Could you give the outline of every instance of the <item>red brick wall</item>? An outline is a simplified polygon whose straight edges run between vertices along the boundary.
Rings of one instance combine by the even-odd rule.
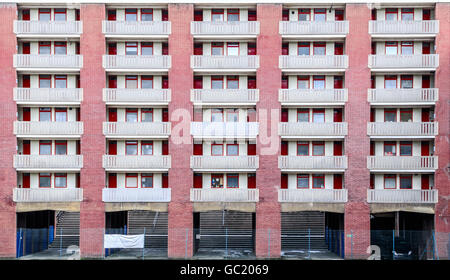
[[[279,145],[278,126],[281,106],[278,100],[278,92],[281,82],[281,71],[278,66],[279,55],[281,55],[281,46],[282,42],[278,27],[282,17],[282,4],[259,4],[257,7],[257,17],[260,24],[260,34],[257,40],[257,53],[260,57],[260,66],[257,72],[257,87],[260,92],[260,100],[257,105],[258,119],[260,123],[257,150],[259,157],[259,168],[256,173],[256,183],[260,197],[256,207],[256,257],[268,257],[270,251],[270,257],[275,257],[280,256],[281,248],[280,230],[281,226],[280,204],[278,202],[278,189],[280,188],[281,176],[278,166]],[[269,229],[270,231],[270,243],[269,240]]]
[[[81,138],[81,152],[84,158],[83,166],[80,177],[80,185],[83,190],[83,194],[84,198],[81,204],[80,223],[80,249],[82,256],[101,256],[103,249],[103,230],[105,226],[105,221],[104,204],[102,201],[102,189],[105,185],[105,172],[102,166],[102,155],[105,154],[105,138],[103,134],[102,127],[103,122],[106,121],[106,108],[102,98],[102,90],[106,84],[106,76],[102,64],[102,55],[105,54],[105,38],[102,32],[102,22],[105,18],[105,4],[82,4],[80,12],[81,19],[83,22],[83,33],[80,40],[80,51],[83,56],[83,67],[80,74],[81,87],[83,88],[83,101],[81,105],[80,117],[84,127],[84,133]]]
[[[438,157],[438,169],[435,174],[435,185],[439,193],[438,204],[436,205],[435,218],[435,227],[438,244],[438,251],[440,256],[450,258],[448,246],[450,231],[450,210],[449,206],[450,190],[450,145],[449,141],[450,123],[450,112],[449,108],[450,96],[450,55],[449,51],[450,45],[450,36],[447,35],[450,28],[450,3],[436,3],[436,19],[439,20],[439,28],[440,32],[436,38],[436,53],[439,54],[439,67],[436,72],[435,79],[437,88],[439,88],[439,98],[435,108],[436,120],[439,125],[439,133],[435,141],[436,154]]]
[[[169,72],[169,87],[171,90],[171,101],[169,105],[169,117],[172,123],[172,134],[169,144],[169,153],[171,156],[171,168],[169,171],[169,186],[171,190],[172,201],[169,205],[168,221],[169,225],[168,248],[168,256],[174,258],[192,256],[192,234],[193,222],[192,205],[190,202],[190,190],[193,180],[193,174],[190,168],[190,157],[193,153],[193,148],[190,135],[189,126],[192,110],[192,105],[190,101],[190,91],[192,87],[193,79],[193,74],[190,65],[190,55],[193,54],[193,40],[190,31],[190,25],[193,20],[193,4],[169,4],[168,12],[171,23],[171,34],[169,37],[169,56],[171,54],[172,66]],[[180,136],[188,141],[180,141]],[[186,252],[186,235],[188,239]],[[183,129],[179,131],[180,125]]]
[[[368,58],[371,48],[371,39],[368,33],[368,23],[371,13],[366,4],[346,4],[346,17],[349,22],[349,33],[347,36],[345,45],[346,49],[346,53],[349,57],[349,66],[345,74],[345,83],[348,90],[348,101],[345,107],[345,119],[349,122],[348,129],[348,135],[345,140],[345,153],[348,158],[348,168],[345,173],[345,185],[348,190],[348,202],[345,207],[345,214],[344,223],[346,237],[345,240],[345,253],[346,257],[364,256],[367,248],[370,244],[370,235],[368,230],[370,229],[370,213],[368,205],[366,202],[370,179],[370,174],[366,163],[370,150],[370,140],[367,134],[367,122],[369,122],[370,108],[367,99],[367,90],[370,86],[370,72],[368,68]],[[347,236],[353,233],[353,239]]]
[[[13,188],[17,186],[16,177],[16,172],[13,166],[13,155],[16,154],[16,138],[13,132],[13,123],[16,119],[17,108],[13,98],[13,88],[16,87],[16,72],[13,66],[13,56],[16,52],[16,37],[13,31],[13,21],[17,19],[17,9],[15,4],[6,4],[0,4],[0,36],[3,40],[0,40],[0,86],[0,117],[2,129],[0,131],[0,257],[15,257],[16,231],[16,223],[15,206],[12,199]]]

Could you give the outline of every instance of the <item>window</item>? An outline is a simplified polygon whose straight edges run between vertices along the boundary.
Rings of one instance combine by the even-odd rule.
[[[65,108],[55,108],[55,121],[58,122],[67,122],[67,109]]]
[[[239,43],[233,42],[229,42],[231,43],[227,43],[227,55],[230,56],[238,56],[239,54]]]
[[[326,9],[322,8],[318,9],[314,9],[314,21],[326,21]]]
[[[325,154],[325,147],[324,142],[313,142],[312,145],[312,155],[315,156],[324,156]]]
[[[385,54],[388,55],[397,55],[398,53],[398,46],[397,42],[386,42],[385,45]]]
[[[404,55],[409,55],[414,53],[414,51],[413,42],[401,42],[401,54]]]
[[[224,183],[223,182],[223,175],[221,174],[211,174],[211,188],[223,188]]]
[[[153,174],[149,173],[142,173],[141,176],[141,187],[144,188],[153,188]]]
[[[309,142],[304,142],[301,141],[297,142],[297,156],[309,156]]]
[[[396,189],[396,175],[386,175],[388,174],[384,175],[384,188],[387,189]]]
[[[400,144],[400,156],[412,156],[412,142],[410,141],[401,141]]]
[[[214,156],[223,156],[223,144],[212,144],[211,147],[211,155]]]
[[[141,55],[153,55],[153,43],[151,42],[142,42],[141,45]]]
[[[388,141],[390,142],[384,142],[384,156],[395,156],[396,154],[396,142],[392,142]]]
[[[51,108],[39,108],[39,121],[51,121]]]
[[[308,89],[309,87],[309,76],[298,76],[297,79],[297,88],[300,89]]]
[[[153,76],[142,76],[141,79],[141,88],[152,89],[153,87]]]
[[[49,75],[39,75],[39,88],[51,88],[51,76]]]
[[[153,109],[151,108],[145,108],[141,110],[141,121],[144,122],[153,122]]]
[[[239,77],[237,76],[227,76],[227,88],[230,89],[239,89]]]
[[[401,88],[404,88],[409,89],[413,88],[413,76],[411,75],[402,75],[401,78]]]
[[[397,111],[394,109],[385,109],[384,112],[384,122],[396,122],[397,120]]]
[[[302,175],[298,174],[297,177],[297,188],[309,188],[309,175]]]
[[[54,20],[57,21],[66,21],[66,9],[64,8],[55,8],[54,11]]]
[[[51,9],[47,8],[40,8],[39,11],[39,21],[50,21],[51,19]]]
[[[239,21],[239,9],[228,9],[227,12],[227,21]]]
[[[325,55],[326,53],[326,44],[324,43],[314,42],[313,45],[313,54],[316,55]]]
[[[224,48],[224,44],[220,42],[215,42],[211,43],[211,55],[224,55],[223,48]]]
[[[239,118],[238,109],[227,109],[226,112],[226,121],[229,122],[238,122],[239,120]]]
[[[56,188],[66,188],[67,186],[67,174],[65,173],[55,173],[54,176],[55,185],[53,186]]]
[[[134,173],[127,173],[125,177],[126,177],[126,183],[125,187],[128,188],[137,188],[138,186],[138,174]]]
[[[153,141],[142,141],[141,146],[141,154],[144,155],[153,155]]]
[[[227,156],[238,156],[239,154],[239,145],[237,144],[227,144],[226,146],[227,152]]]
[[[397,88],[397,76],[396,76],[389,75],[385,76],[385,81],[384,85],[386,89],[390,89]]]
[[[211,109],[211,122],[222,122],[224,121],[223,116],[223,109],[218,109],[215,108]]]
[[[52,142],[49,140],[40,140],[39,143],[39,154],[42,155],[51,155],[52,153]]]
[[[138,77],[136,76],[131,76],[127,75],[125,78],[125,87],[129,89],[136,89],[138,85]]]
[[[310,9],[299,9],[298,14],[298,20],[301,21],[310,21],[311,19],[311,13]]]
[[[55,143],[55,154],[58,155],[67,155],[67,141],[63,140],[56,140]]]
[[[404,21],[410,21],[414,20],[414,9],[412,8],[402,8],[401,11],[401,20]]]
[[[67,53],[67,43],[65,42],[54,42],[54,54],[57,55],[66,55]]]
[[[325,76],[313,76],[313,88],[316,89],[324,89],[325,87]]]
[[[138,146],[138,142],[136,141],[127,141],[125,142],[126,150],[126,155],[137,155]]]
[[[137,21],[137,9],[125,9],[125,21]]]
[[[297,109],[297,122],[309,122],[309,109]]]
[[[312,181],[313,183],[312,187],[315,188],[325,188],[325,176],[322,174],[314,174],[312,177]]]
[[[126,109],[126,122],[137,122],[138,120],[138,109]]]
[[[239,188],[239,175],[237,174],[227,174],[227,188]]]
[[[223,89],[224,85],[223,78],[223,76],[212,76],[211,81],[211,88],[214,89]]]
[[[313,122],[318,123],[324,123],[325,121],[325,109],[313,109]]]
[[[138,43],[136,42],[126,42],[125,45],[125,54],[128,55],[137,55],[138,45]]]
[[[141,9],[141,21],[153,21],[153,9],[150,9],[146,8],[148,9]]]
[[[412,175],[400,175],[400,189],[412,189]]]
[[[212,17],[211,19],[213,22],[218,21],[223,21],[224,19],[224,10],[222,9],[212,9]]]
[[[310,55],[310,43],[306,42],[299,42],[298,45],[298,55]]]
[[[39,54],[51,54],[51,42],[39,42]]]
[[[398,9],[396,8],[387,8],[385,11],[385,19],[388,21],[393,21],[398,20]]]
[[[67,88],[67,76],[65,75],[55,75],[55,88]]]
[[[51,174],[49,173],[39,173],[39,187],[42,188],[50,188],[51,186]]]
[[[409,109],[400,109],[400,122],[412,122],[413,120],[413,113],[412,109],[408,108]]]

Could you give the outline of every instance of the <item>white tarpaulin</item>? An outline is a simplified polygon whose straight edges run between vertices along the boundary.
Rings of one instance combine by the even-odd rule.
[[[130,235],[110,234],[105,234],[104,237],[104,248],[144,248],[144,235]]]

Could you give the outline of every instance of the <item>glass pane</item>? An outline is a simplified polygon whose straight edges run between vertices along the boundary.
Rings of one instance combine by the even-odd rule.
[[[125,18],[126,21],[137,21],[137,10],[135,9],[126,9],[126,13]]]
[[[400,114],[400,122],[412,122],[412,111],[401,111]]]
[[[228,10],[227,21],[239,21],[239,10],[237,10],[232,13],[234,14],[230,14],[230,10],[229,12]]]
[[[51,112],[40,112],[40,117],[39,121],[51,121]]]
[[[386,55],[397,55],[397,46],[386,46]]]
[[[39,21],[50,21],[51,19],[50,9],[40,9],[39,16]]]
[[[67,179],[64,175],[64,177],[60,177],[55,174],[55,187],[66,187],[67,185]]]
[[[313,177],[313,187],[316,188],[324,188],[325,183],[324,182],[324,177]]]
[[[396,181],[395,177],[385,177],[384,184],[385,184],[385,188],[388,189],[395,189],[396,187]]]
[[[310,19],[310,10],[308,9],[300,9],[299,14],[299,21],[309,21]]]
[[[152,9],[142,9],[141,12],[141,20],[144,21],[153,21],[153,16],[152,12],[153,13]]]
[[[142,154],[145,155],[152,155],[153,153],[153,145],[150,143],[143,143],[142,146]]]
[[[393,145],[384,145],[384,155],[387,156],[394,156],[396,153],[396,148],[395,144]]]
[[[309,87],[309,79],[302,79],[297,81],[297,85],[298,89],[308,89]]]
[[[58,122],[66,122],[67,120],[67,112],[65,111],[56,111],[55,114],[55,121]]]
[[[213,9],[212,12],[212,19],[213,23],[215,21],[223,21],[223,14],[225,12],[221,9]]]
[[[317,9],[316,11],[315,9],[314,20],[317,21],[326,21],[326,16],[325,9]]]
[[[143,46],[141,50],[142,51],[142,55],[153,55],[153,46]]]
[[[67,153],[67,145],[65,144],[59,144],[55,145],[55,154],[58,155],[66,155]]]
[[[385,122],[396,122],[396,114],[397,116],[396,112],[385,112]]]
[[[305,112],[300,112],[297,114],[298,118],[298,122],[309,122],[309,113]]]
[[[222,156],[223,154],[223,146],[221,145],[212,145],[211,148],[211,154],[215,156]]]
[[[411,79],[402,79],[401,82],[401,88],[412,88],[413,86],[413,80]]]
[[[64,9],[54,9],[54,20],[57,21],[66,21],[66,10]]]
[[[47,144],[40,144],[39,151],[40,154],[43,155],[51,155],[51,143]]]
[[[211,187],[214,188],[222,188],[223,186],[223,176],[219,176],[215,175],[217,176],[212,176],[211,179]]]
[[[313,145],[313,155],[316,156],[323,156],[324,154],[324,145]]]
[[[221,79],[213,79],[211,83],[212,90],[213,89],[223,89],[223,80]]]
[[[126,79],[126,88],[135,89],[137,88],[138,80],[137,82],[137,77],[134,79]]]
[[[49,79],[40,79],[39,82],[39,87],[42,88],[51,88],[51,80]],[[56,84],[55,85],[56,87]]]
[[[393,20],[397,20],[397,10],[396,8],[394,9],[386,9],[386,20],[388,21]]]
[[[135,144],[126,144],[126,155],[137,155],[137,145]]]
[[[152,122],[153,120],[153,113],[151,112],[143,112],[142,115],[142,122]]]
[[[397,81],[393,79],[386,79],[385,82],[385,88],[389,89],[396,88],[396,83]]]
[[[227,55],[230,56],[238,56],[239,54],[239,49],[238,45],[234,45],[234,43],[231,47],[230,44],[227,48]]]
[[[228,80],[227,83],[227,88],[230,89],[238,89],[239,87],[239,81],[237,80]]]
[[[325,81],[324,79],[322,80],[323,79],[316,80],[318,79],[314,79],[313,82],[314,89],[324,89],[325,87]]]
[[[400,188],[403,189],[412,189],[412,178],[410,177],[400,177]]]
[[[55,77],[55,88],[67,88],[67,80],[65,79],[57,79],[57,77]]]
[[[234,188],[238,188],[239,186],[238,177],[237,173],[236,175],[234,175],[231,174],[227,176],[227,187]]]
[[[152,188],[153,186],[153,178],[151,177],[146,176],[142,176],[142,187],[145,188]]]
[[[223,48],[221,47],[212,47],[212,53],[210,54],[215,55],[223,55]]]
[[[238,145],[227,145],[227,155],[230,156],[237,156],[238,154]]]
[[[39,46],[39,54],[49,54],[51,53],[51,49],[50,46]]]
[[[413,46],[411,45],[403,45],[402,48],[402,54],[405,55],[413,54]]]
[[[309,154],[309,147],[308,143],[302,144],[299,143],[297,146],[297,155],[302,156],[308,156]]]
[[[314,112],[313,115],[313,122],[317,123],[321,123],[325,122],[325,114],[322,112]]]
[[[298,49],[298,55],[310,55],[309,50],[310,50],[309,46],[299,46]]]
[[[153,88],[153,80],[151,79],[142,79],[142,88],[149,88],[149,89]]]
[[[126,122],[137,122],[137,112],[127,112],[126,115]]]
[[[326,47],[322,46],[314,46],[314,55],[325,55],[326,53]]]
[[[58,55],[65,55],[67,54],[67,50],[66,45],[55,45],[55,54]]]
[[[48,177],[39,177],[39,187],[50,187],[51,185],[51,178],[50,176]]]
[[[401,143],[400,148],[400,155],[403,156],[411,156],[412,154],[412,145],[407,144],[403,144],[403,146]]]
[[[137,187],[137,177],[126,177],[126,187],[135,187],[133,188]]]
[[[223,122],[223,111],[219,110],[214,110],[212,111],[211,120],[213,122]]]
[[[309,188],[309,180],[307,176],[301,176],[297,177],[297,188]]]
[[[135,46],[133,45],[129,46],[131,45],[127,45],[126,48],[126,53],[124,54],[129,55],[137,55],[137,45]]]

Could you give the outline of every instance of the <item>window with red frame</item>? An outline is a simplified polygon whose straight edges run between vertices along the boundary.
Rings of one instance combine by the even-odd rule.
[[[39,8],[38,15],[38,20],[41,21],[50,21],[51,19],[51,9],[47,8]]]
[[[401,88],[409,89],[413,88],[413,75],[401,75]]]
[[[126,122],[137,122],[138,120],[138,109],[134,108],[127,108],[126,111]]]
[[[144,108],[142,109],[141,110],[141,121],[144,122],[153,122],[153,109],[151,108]]]
[[[324,8],[315,8],[314,11],[314,21],[326,21],[326,9]]]
[[[413,21],[414,19],[414,9],[412,8],[402,8],[401,11],[401,20],[404,21]]]
[[[211,174],[211,188],[223,188],[224,184],[224,178],[223,174]]]
[[[385,141],[384,144],[384,156],[395,156],[396,154],[396,142],[389,141]]]
[[[141,79],[141,88],[146,89],[152,89],[153,87],[153,76],[149,76],[145,75],[147,76],[142,76]]]
[[[397,120],[397,110],[395,109],[384,109],[384,122],[396,122]]]
[[[141,21],[153,21],[153,9],[149,8],[145,8],[141,9]]]
[[[325,109],[313,109],[313,117],[312,122],[317,123],[324,123],[325,121]]]
[[[412,156],[412,142],[410,141],[402,141],[400,142],[399,153],[400,151],[400,156]]]
[[[136,141],[126,141],[125,144],[125,154],[128,155],[137,155],[138,153],[138,142]]]
[[[212,76],[211,79],[211,88],[214,89],[223,89],[224,87],[224,77],[222,76]]]
[[[42,155],[51,155],[52,153],[52,141],[50,140],[40,140],[39,143],[39,154]]]
[[[49,173],[39,173],[39,187],[42,188],[50,188],[51,186],[51,174]]]
[[[211,55],[224,55],[224,43],[220,42],[212,42],[211,45]]]
[[[231,144],[227,144],[226,147],[227,152],[227,156],[238,156],[239,154],[239,145],[235,143]]]
[[[39,54],[51,54],[51,42],[49,42],[45,41],[47,42],[39,42]]]
[[[398,43],[396,42],[385,42],[385,54],[388,55],[397,55],[398,53]]]
[[[211,21],[215,22],[216,21],[224,21],[224,9],[212,9],[212,12]]]
[[[321,76],[315,75],[313,77],[313,88],[316,89],[325,89],[325,76],[319,75]]]
[[[136,173],[126,173],[125,178],[125,187],[128,188],[137,188],[138,186],[138,174]]]
[[[138,53],[138,43],[136,42],[126,42],[125,45],[125,55],[137,55]]]
[[[300,189],[308,189],[309,187],[309,175],[305,174],[298,174],[297,177],[297,188]]]
[[[308,76],[297,76],[297,88],[300,89],[309,89],[310,77]]]
[[[313,55],[326,55],[326,44],[322,42],[314,42],[313,45]]]
[[[54,187],[57,188],[66,188],[67,186],[67,174],[65,173],[55,173],[54,176]]]
[[[67,55],[67,43],[65,42],[54,42],[54,54],[57,55]]]
[[[311,19],[311,10],[309,9],[299,9],[298,12],[298,20],[301,21],[310,21]]]
[[[65,21],[67,20],[66,13],[66,9],[64,8],[55,8],[54,11],[54,21]]]
[[[141,45],[141,55],[153,55],[153,42],[142,42]]]
[[[211,144],[211,155],[214,156],[223,156],[223,144],[219,144],[215,143],[217,144]]]
[[[54,80],[55,78],[55,88],[67,88],[67,75],[55,75]]]
[[[309,156],[309,142],[303,141],[298,141],[297,144],[297,156]]]
[[[211,110],[211,122],[222,122],[224,121],[223,110],[223,109],[214,108],[212,109]]]
[[[401,54],[404,55],[410,55],[414,54],[414,47],[413,42],[407,41],[403,41],[405,42],[401,42]]]
[[[153,141],[142,141],[141,144],[141,154],[144,155],[153,155]]]
[[[127,75],[125,78],[125,87],[129,89],[134,89],[138,88],[138,77],[136,76]]]
[[[401,109],[400,110],[400,122],[412,122],[413,120],[413,112],[412,108],[403,108]]]
[[[55,155],[67,155],[67,141],[65,140],[55,140]]]
[[[298,55],[310,55],[310,43],[308,42],[298,42]]]
[[[324,156],[325,154],[325,146],[324,142],[320,141],[315,141],[313,142],[312,143],[312,155],[315,156]]]
[[[67,114],[67,108],[55,108],[55,121],[58,122],[66,122],[68,121]]]
[[[297,122],[309,122],[309,109],[300,108],[298,109],[297,110]]]
[[[227,89],[239,89],[239,76],[227,76]]]
[[[39,75],[39,88],[51,88],[52,86],[51,79],[51,75]]]
[[[239,174],[235,174],[229,173],[231,174],[227,174],[227,188],[239,188]]]
[[[393,21],[398,20],[398,9],[396,8],[387,8],[385,11],[385,20],[388,21]]]
[[[390,89],[397,88],[397,76],[390,75],[386,75],[384,81],[384,86],[386,89]]]
[[[141,187],[144,188],[153,188],[153,174],[151,173],[142,173],[141,176]]]
[[[412,189],[412,175],[407,175],[403,174],[399,176],[400,182],[400,189]]]
[[[238,122],[239,120],[239,113],[238,109],[226,109],[226,121],[229,122]]]
[[[125,9],[125,21],[137,21],[137,9]]]
[[[227,55],[230,56],[238,56],[239,54],[239,43],[237,42],[228,42],[227,45]]]
[[[39,121],[52,121],[51,114],[51,108],[43,107],[45,108],[39,108]]]
[[[312,183],[313,183],[312,187],[315,188],[325,188],[325,175],[323,174],[313,174],[312,177]]]
[[[389,174],[385,174],[384,177],[384,189],[396,189],[396,175]]]
[[[239,21],[239,9],[227,9],[227,21]]]

